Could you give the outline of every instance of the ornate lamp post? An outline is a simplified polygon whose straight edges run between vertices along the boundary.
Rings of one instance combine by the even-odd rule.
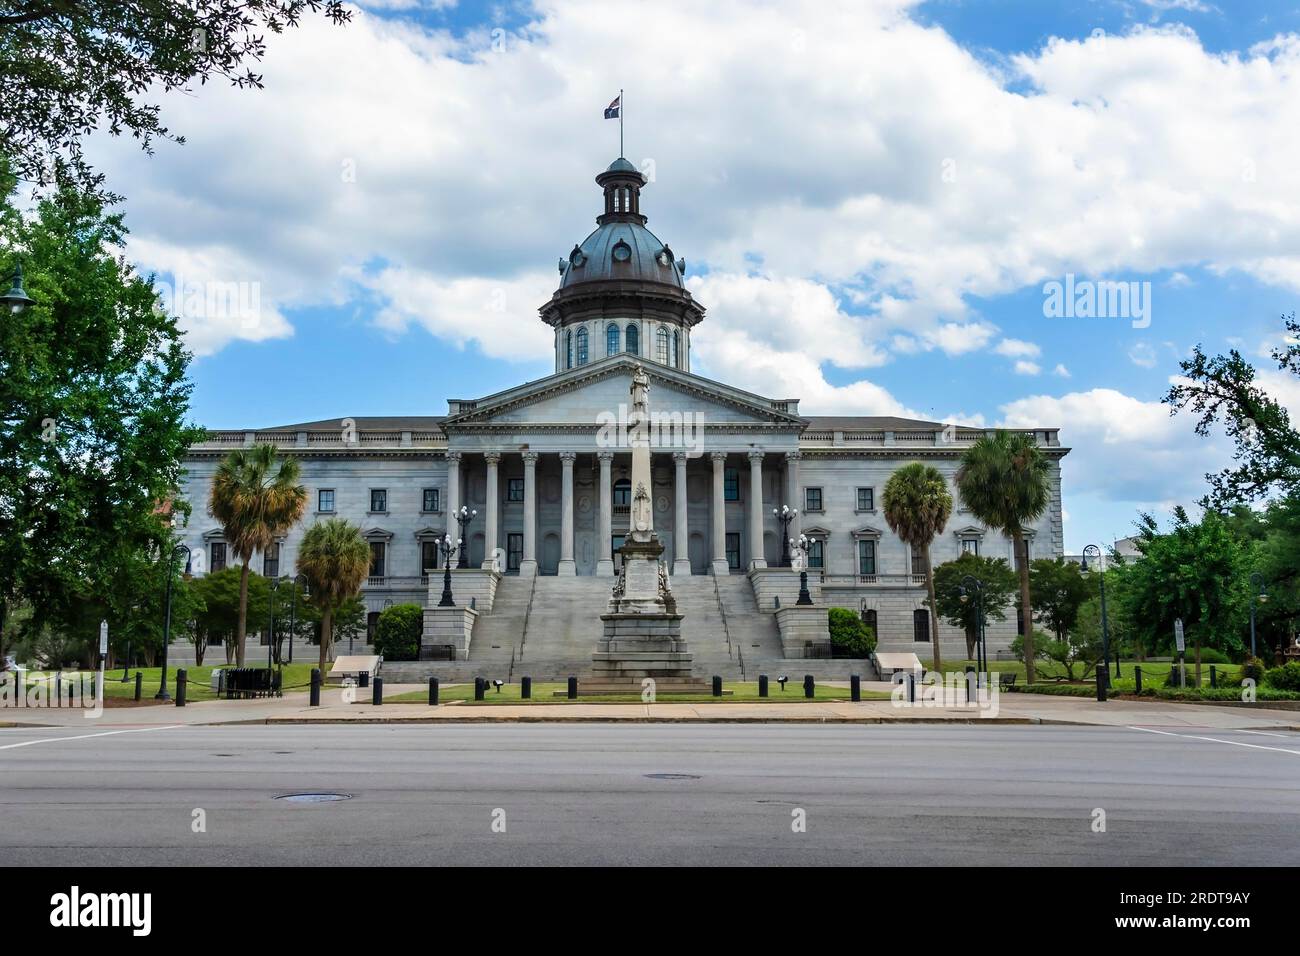
[[[782,553],[780,563],[781,567],[791,567],[790,546],[790,540],[788,536],[788,527],[798,514],[798,509],[791,509],[788,505],[784,505],[779,509],[773,509],[772,513],[781,525]]]
[[[17,315],[29,308],[35,302],[26,293],[23,287],[23,276],[21,260],[18,259],[15,264],[10,291],[0,297],[0,301],[13,314]]]
[[[1264,589],[1262,575],[1258,572],[1253,572],[1248,579],[1254,593],[1250,605],[1250,623],[1251,657],[1256,658],[1256,605],[1266,603],[1269,597]]]
[[[454,543],[448,534],[437,543],[442,556],[444,567],[444,575],[443,590],[438,606],[443,607],[455,607],[451,586],[451,558],[456,555],[461,545],[461,539],[457,539]]]
[[[808,552],[812,541],[805,535],[801,534],[798,540],[792,539],[787,539],[787,544],[790,549],[798,554],[798,562],[800,570],[800,590],[796,605],[812,605],[813,601],[808,590],[807,579]]]
[[[462,505],[459,510],[453,512],[459,527],[457,545],[464,541],[467,527],[477,515],[476,509],[472,510]],[[463,569],[468,567],[468,558],[466,549],[461,548],[457,567]]]
[[[182,550],[186,556],[186,563],[182,578],[187,582],[192,579],[191,566],[192,552],[185,544],[178,544],[172,550],[169,556],[165,604],[164,639],[160,687],[154,699],[166,701],[172,699],[167,689],[168,651],[170,640],[171,608],[173,571],[177,557]]]
[[[1109,684],[1109,634],[1105,586],[1105,570],[1101,562],[1102,552],[1098,545],[1091,544],[1082,549],[1081,570],[1088,572],[1088,560],[1090,556],[1096,559],[1100,576],[1100,594],[1103,647],[1102,664],[1098,667],[1097,684],[1097,699],[1105,702]]]
[[[968,602],[970,589],[975,592],[976,600],[977,626],[977,670],[979,674],[979,680],[983,681],[987,672],[987,657],[985,631],[983,582],[969,574],[962,576],[960,587],[960,599],[963,604]]]

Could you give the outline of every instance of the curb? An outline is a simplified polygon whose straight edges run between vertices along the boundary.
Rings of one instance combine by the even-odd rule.
[[[1054,723],[1058,721],[1030,717],[1018,718],[1005,717],[991,718],[938,718],[848,717],[825,716],[808,718],[748,716],[727,717],[719,716],[693,717],[656,716],[612,717],[607,715],[579,716],[522,716],[467,715],[463,716],[402,718],[372,717],[346,718],[317,718],[279,717],[237,722],[245,725],[382,724],[392,725],[411,724],[426,725],[437,724],[499,723],[564,723],[765,724],[781,723],[802,725],[813,724],[885,725],[892,724],[924,725],[929,724],[1014,725],[1033,725]]]

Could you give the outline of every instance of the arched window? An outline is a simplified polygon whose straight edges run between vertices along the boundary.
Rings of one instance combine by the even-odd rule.
[[[626,331],[626,351],[630,354],[639,355],[639,331],[637,325],[633,324],[629,324]]]
[[[913,611],[914,629],[914,635],[913,640],[917,642],[929,643],[931,637],[929,615],[928,609],[923,608],[919,608]]]
[[[680,343],[680,338],[678,330],[673,330],[672,336],[671,365],[676,368],[681,368],[679,357],[680,353],[679,349]]]
[[[631,496],[631,479],[623,478],[615,482],[613,488],[613,505],[626,507],[630,506]]]
[[[670,340],[668,331],[661,327],[656,334],[656,358],[658,362],[665,365],[670,364]]]
[[[612,323],[607,326],[607,356],[617,355],[620,350],[620,332],[617,325]]]
[[[586,328],[580,328],[577,333],[577,363],[579,366],[587,364],[588,360],[588,334]]]
[[[565,368],[570,370],[573,366],[573,334],[571,330],[566,332],[566,361]]]

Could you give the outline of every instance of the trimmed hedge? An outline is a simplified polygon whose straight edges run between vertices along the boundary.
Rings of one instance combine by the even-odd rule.
[[[1269,687],[1281,691],[1300,692],[1300,661],[1290,661],[1283,665],[1269,669],[1263,674],[1263,683]]]
[[[831,607],[828,611],[828,624],[831,643],[837,649],[859,657],[866,657],[875,649],[877,641],[875,633],[859,616],[855,611],[845,608]]]
[[[375,653],[383,656],[386,661],[409,661],[418,659],[418,651],[423,630],[423,608],[416,604],[399,604],[387,608],[381,613],[377,623],[374,644]]]

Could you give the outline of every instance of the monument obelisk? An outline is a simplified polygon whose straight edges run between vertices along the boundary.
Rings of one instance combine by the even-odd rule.
[[[593,654],[593,671],[598,683],[639,682],[645,678],[668,679],[675,685],[690,681],[692,656],[681,636],[682,614],[678,613],[671,592],[667,570],[661,560],[664,548],[654,528],[650,447],[649,378],[643,366],[637,365],[631,379],[628,439],[632,455],[632,500],[629,512],[629,525],[621,551],[622,567],[613,588],[607,613],[601,615],[604,630]]]

